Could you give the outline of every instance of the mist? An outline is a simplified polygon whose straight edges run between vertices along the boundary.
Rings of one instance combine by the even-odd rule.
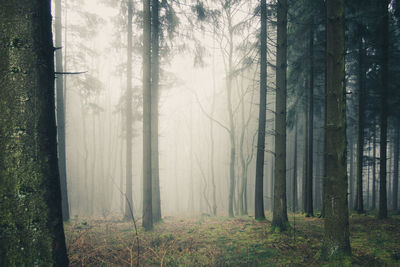
[[[17,0],[0,2],[0,219],[0,266],[339,266],[400,265],[399,164],[400,152],[400,5],[398,1],[330,0],[31,0]]]

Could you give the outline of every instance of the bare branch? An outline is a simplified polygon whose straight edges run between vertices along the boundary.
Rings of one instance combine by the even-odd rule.
[[[213,121],[230,133],[231,132],[229,128],[211,116],[207,113],[201,104],[201,103],[197,95],[197,93],[192,90],[190,90],[195,96],[197,102],[201,110],[205,115],[208,118]]]
[[[84,74],[88,72],[89,71],[84,71],[80,72],[55,72],[55,74],[62,75],[75,75]]]

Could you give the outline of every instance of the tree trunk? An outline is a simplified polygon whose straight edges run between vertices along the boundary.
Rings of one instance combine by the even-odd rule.
[[[370,195],[370,168],[371,170],[370,165],[368,162],[367,171],[367,192],[366,190],[367,194],[366,205],[366,209],[369,209]],[[370,153],[371,145],[369,141],[368,152],[368,157],[370,157]]]
[[[358,214],[364,213],[363,192],[363,164],[364,142],[364,124],[363,120],[364,110],[364,65],[364,52],[361,34],[360,33],[358,53],[358,124],[357,147],[357,172],[356,205],[355,209]]]
[[[152,112],[151,110],[152,116],[151,120],[152,124],[151,126],[152,140],[152,180],[153,178],[152,187],[152,198],[153,220],[155,222],[161,221],[161,203],[160,196],[159,173],[159,153],[158,140],[159,136],[158,131],[158,122],[159,118],[158,114],[159,102],[159,4],[158,0],[152,0],[152,45],[151,68],[151,75],[152,79],[151,83],[152,105],[151,104]]]
[[[261,41],[260,54],[260,94],[259,117],[258,131],[257,148],[256,170],[255,187],[255,219],[265,219],[264,210],[263,184],[264,174],[264,166],[265,144],[266,111],[266,103],[267,81],[266,77],[267,75],[267,43],[266,45],[267,37],[267,13],[266,0],[261,0],[261,33],[260,37]]]
[[[241,183],[239,197],[238,195],[239,209],[240,215],[245,215],[244,210],[244,206],[246,205],[247,199],[244,198],[246,185],[247,183],[247,167],[244,155],[244,139],[247,126],[245,122],[244,115],[244,101],[242,101],[241,105],[240,103],[241,112],[242,126],[240,138],[240,144],[239,148],[240,152],[241,174]]]
[[[286,191],[286,81],[287,59],[287,8],[288,10],[287,0],[278,0],[277,23],[277,51],[276,74],[276,98],[275,143],[275,171],[274,194],[274,203],[272,227],[284,230],[289,226],[287,214]]]
[[[214,118],[214,117],[216,101],[216,89],[215,68],[215,50],[213,50],[212,68],[213,90],[213,96],[210,115],[210,121],[209,119],[210,127],[210,165],[211,176],[212,194],[212,207],[213,215],[216,216],[217,212],[216,190],[215,177],[214,156],[215,145],[214,136],[214,121],[211,119]],[[215,46],[215,28],[214,26],[213,37],[213,46]]]
[[[270,211],[273,212],[274,204],[273,205],[274,199],[274,170],[275,168],[274,159],[275,158],[271,157],[270,178],[270,189],[269,196],[270,194],[269,203]]]
[[[297,205],[296,207],[297,199],[297,116],[295,116],[295,129],[294,127],[295,134],[294,139],[294,143],[293,168],[292,188],[292,211],[295,213],[297,210]]]
[[[390,141],[389,140],[390,144],[388,148],[388,168],[389,172],[387,172],[387,205],[389,211],[391,207],[391,199],[392,185],[391,180],[392,182],[392,177],[393,159],[393,143]]]
[[[55,115],[54,70],[50,1],[0,1],[0,28],[2,43],[0,47],[0,175],[0,216],[1,232],[0,253],[0,266],[68,266],[68,261],[62,219],[62,204],[57,152],[57,132]]]
[[[152,160],[151,153],[152,149],[151,138],[151,89],[151,23],[150,0],[143,0],[144,23],[143,26],[143,209],[142,224],[146,231],[153,229],[152,206]]]
[[[400,130],[399,119],[396,120],[395,129],[394,152],[394,156],[393,181],[392,206],[394,211],[398,211],[398,191],[399,171],[399,162],[400,142]]]
[[[349,227],[347,193],[347,167],[346,154],[347,150],[346,145],[346,116],[345,79],[345,62],[344,58],[345,50],[344,0],[327,0],[326,4],[327,18],[327,88],[325,100],[326,108],[325,137],[325,161],[326,177],[324,177],[324,193],[323,197],[324,213],[324,223],[325,229],[322,252],[325,257],[330,258],[340,257],[344,255],[350,255],[351,251],[349,239]]]
[[[89,159],[88,155],[89,153],[88,149],[87,132],[87,116],[84,110],[83,101],[81,97],[80,105],[81,113],[83,143],[83,163],[84,167],[83,180],[84,184],[83,189],[84,201],[83,210],[84,214],[91,214],[91,212],[89,204],[89,193],[90,195],[89,188],[89,165],[88,161]]]
[[[374,120],[373,127],[373,161],[372,174],[373,172],[372,181],[372,210],[375,210],[376,208],[376,124]]]
[[[232,100],[232,85],[233,63],[233,33],[232,28],[231,19],[229,19],[230,38],[229,47],[229,56],[227,82],[227,88],[228,102],[227,100],[229,119],[229,125],[230,132],[229,130],[230,142],[230,172],[229,170],[230,175],[229,196],[229,210],[228,208],[229,217],[234,217],[233,207],[235,187],[235,159],[236,155],[235,134],[235,129],[233,113]]]
[[[212,208],[213,214],[215,217],[217,213],[216,194],[215,173],[214,162],[214,148],[215,150],[214,142],[215,144],[214,137],[214,123],[211,118],[210,121],[210,136],[211,142],[210,147],[211,145],[210,160],[211,177],[212,193]],[[214,85],[214,90],[212,104],[211,113],[211,117],[213,117],[215,109],[216,96],[215,95],[215,87]]]
[[[388,8],[388,0],[382,0],[379,4],[379,6],[381,13],[380,31],[381,35],[380,62],[381,68],[381,90],[380,133],[380,179],[379,202],[379,206],[378,219],[387,219],[387,199],[386,182],[387,168],[386,164],[387,160],[387,115],[387,99],[388,77]]]
[[[56,78],[56,105],[57,109],[56,113],[57,117],[57,126],[58,148],[58,164],[59,168],[61,189],[62,203],[62,212],[64,221],[69,221],[69,214],[68,192],[67,187],[66,160],[66,151],[65,118],[64,96],[63,79],[63,75],[59,74]],[[62,19],[61,0],[55,0],[55,47],[59,49],[56,50],[56,72],[62,73],[63,69],[62,42]]]
[[[124,218],[127,220],[132,220],[133,212],[133,204],[132,181],[132,141],[133,137],[132,130],[133,125],[132,102],[133,95],[132,92],[132,27],[133,5],[133,0],[128,0],[128,11],[127,34],[128,45],[127,48],[127,83],[126,106],[126,174],[125,201],[126,199],[125,207],[125,211]]]
[[[321,170],[322,168],[321,155],[320,149],[321,145],[319,141],[316,149],[318,157],[317,156],[316,164],[316,168],[315,191],[315,206],[319,211],[323,210],[321,209],[322,203],[322,178],[321,178],[323,175]]]
[[[307,153],[307,158],[306,177],[306,181],[305,190],[306,188],[305,197],[305,209],[306,217],[313,217],[313,113],[314,83],[314,61],[313,57],[314,51],[314,32],[313,28],[314,20],[312,17],[310,25],[310,36],[309,53],[310,67],[309,71],[308,104],[308,121],[307,136],[308,140]]]
[[[190,153],[189,157],[190,163],[190,182],[189,186],[190,186],[189,190],[190,198],[188,205],[189,213],[194,214],[195,212],[194,203],[195,205],[194,194],[194,184],[193,165],[193,160],[194,162],[193,155],[193,105],[190,105],[190,119],[189,123],[190,139]]]
[[[352,137],[350,140],[349,146],[350,146],[349,154],[350,152],[350,162],[349,181],[349,185],[350,183],[349,190],[349,206],[351,209],[355,206],[353,206],[354,194],[354,142]]]

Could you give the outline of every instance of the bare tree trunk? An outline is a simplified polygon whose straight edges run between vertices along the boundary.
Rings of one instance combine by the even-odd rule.
[[[153,229],[152,206],[152,160],[151,153],[152,149],[151,138],[151,105],[152,107],[151,98],[151,23],[150,0],[143,0],[144,23],[143,30],[143,209],[142,224],[146,231]]]
[[[265,144],[266,111],[267,91],[267,42],[267,9],[266,0],[261,0],[261,33],[260,37],[261,41],[260,54],[260,94],[259,117],[258,131],[257,148],[256,168],[255,189],[255,219],[265,219],[264,210],[263,180],[264,178],[264,166]]]
[[[133,125],[132,102],[133,95],[132,92],[132,27],[133,5],[133,0],[128,0],[128,8],[127,37],[128,41],[127,54],[127,83],[126,106],[126,184],[125,191],[126,189],[125,197],[126,201],[124,218],[127,220],[132,220],[133,195],[132,190],[132,141],[133,137],[132,130]]]
[[[84,160],[83,158],[84,170],[83,180],[84,182],[84,188],[83,192],[84,198],[84,213],[88,215],[91,211],[90,212],[89,199],[89,194],[90,194],[88,186],[89,175],[88,170],[88,157],[87,126],[87,116],[84,110],[83,104],[81,100],[81,106],[80,104],[82,119],[82,127],[83,143],[83,147],[84,155],[83,153]]]
[[[97,141],[96,134],[96,126],[95,124],[96,116],[97,115],[93,114],[92,119],[92,135],[90,139],[92,144],[91,148],[92,154],[91,152],[92,157],[90,158],[91,160],[91,165],[90,174],[91,180],[89,185],[91,193],[90,196],[90,215],[94,215],[95,214],[95,210],[94,209],[97,203],[96,204],[96,199],[97,195],[94,193],[98,191],[97,189],[98,183],[94,182],[97,180],[96,171],[97,150],[96,141]]]
[[[314,29],[313,31],[314,23],[313,15],[312,17],[310,27],[309,60],[310,60],[308,95],[308,112],[307,135],[308,144],[307,149],[306,171],[305,198],[305,209],[306,217],[313,217],[313,129],[314,121],[313,117],[314,101],[314,47]]]
[[[235,130],[233,114],[232,103],[232,80],[231,76],[233,71],[232,66],[232,61],[233,45],[231,44],[230,54],[229,65],[229,72],[227,80],[228,102],[229,123],[230,127],[229,135],[230,139],[230,172],[229,170],[230,175],[229,196],[229,210],[228,208],[229,217],[234,217],[233,206],[234,199],[235,183],[235,159],[236,155],[235,134]]]
[[[161,221],[161,201],[160,196],[159,173],[159,148],[158,143],[159,135],[158,131],[159,111],[159,4],[158,0],[152,0],[152,41],[151,72],[152,80],[151,84],[152,104],[151,106],[152,110],[151,128],[152,136],[152,180],[153,178],[152,187],[152,198],[153,220],[155,222]]]
[[[212,212],[215,217],[217,211],[216,196],[215,172],[214,163],[214,148],[215,150],[214,143],[215,143],[214,138],[214,123],[212,119],[210,119],[210,138],[211,142],[210,147],[211,145],[210,160],[211,181],[212,187]],[[211,117],[215,116],[214,115],[216,101],[215,86],[215,74],[213,71],[213,97],[211,111]]]
[[[400,142],[400,130],[399,119],[397,119],[395,125],[394,155],[393,182],[392,205],[393,210],[396,211],[398,210],[398,190],[399,184],[398,186],[399,176],[399,162]]]
[[[370,197],[370,168],[371,170],[370,165],[368,162],[367,171],[367,194],[366,205],[366,209],[369,209],[370,205],[369,207]],[[368,156],[370,159],[370,154],[371,144],[369,141],[368,152]]]
[[[364,213],[363,192],[363,164],[364,142],[364,124],[363,120],[364,110],[364,78],[363,61],[364,59],[363,52],[364,54],[361,34],[359,39],[358,72],[358,124],[357,147],[357,177],[356,200],[356,205],[355,209],[358,214]]]
[[[190,153],[189,157],[190,161],[190,185],[189,183],[190,188],[189,189],[190,199],[188,208],[190,213],[193,214],[195,213],[195,209],[194,190],[194,185],[193,160],[194,162],[193,155],[193,107],[194,106],[190,105],[190,119],[189,123],[190,139]]]
[[[349,206],[351,209],[355,207],[353,206],[354,202],[354,147],[353,138],[351,138],[349,143],[350,149],[349,151],[350,155],[350,163],[349,180],[349,185],[350,183],[349,190]]]
[[[287,214],[286,191],[286,93],[287,50],[287,13],[288,9],[287,0],[278,0],[277,21],[277,59],[276,66],[276,109],[275,132],[275,171],[274,194],[274,203],[272,227],[284,230],[288,228],[289,224]]]
[[[381,63],[380,61],[381,69],[381,93],[380,136],[380,179],[379,202],[379,206],[378,219],[387,219],[387,190],[386,192],[387,161],[387,107],[388,70],[388,2],[387,0],[383,0],[379,3],[379,7],[381,12],[381,20],[380,24],[381,30],[381,42],[380,55]]]
[[[56,102],[57,126],[58,148],[58,163],[60,175],[60,179],[62,200],[62,212],[64,221],[68,221],[70,216],[69,215],[69,210],[68,195],[67,184],[66,161],[66,143],[65,124],[64,89],[63,74],[58,74],[56,81]],[[59,49],[56,50],[56,72],[62,73],[63,71],[62,39],[62,19],[61,0],[55,0],[55,47]]]
[[[308,100],[307,99],[306,104],[304,110],[304,120],[303,133],[304,147],[303,154],[304,152],[303,160],[302,181],[302,199],[303,209],[304,213],[306,213],[307,201],[306,192],[307,194],[307,177],[309,164],[308,163],[308,152],[309,152],[308,148],[309,144],[308,131],[309,126],[308,111],[308,107],[307,109],[308,104]],[[309,82],[305,81],[305,86]]]
[[[175,197],[176,211],[178,212],[180,211],[179,194],[180,192],[178,184],[178,146],[178,141],[176,137],[175,138],[175,142],[174,159],[174,165],[175,183]]]
[[[375,210],[376,208],[376,124],[374,119],[373,128],[373,166],[372,171],[373,175],[372,180],[372,209]]]
[[[292,187],[292,211],[295,213],[297,210],[297,204],[296,206],[297,200],[297,116],[295,116],[295,125],[294,132],[295,130],[294,143],[293,163],[293,168]]]
[[[346,138],[346,118],[345,79],[345,41],[344,0],[327,0],[326,4],[327,32],[327,86],[325,99],[326,105],[325,140],[325,169],[323,205],[324,205],[324,223],[325,229],[322,252],[325,257],[330,258],[338,257],[351,254],[349,235],[348,204],[347,199],[347,193],[348,187],[347,183]]]
[[[389,155],[388,160],[388,169],[389,171],[387,173],[387,203],[388,209],[391,209],[391,201],[392,183],[391,184],[392,177],[393,159],[393,146],[391,145],[389,145],[388,151]]]
[[[275,168],[274,160],[273,156],[271,160],[270,175],[270,190],[269,194],[270,196],[269,201],[270,207],[270,211],[273,212],[274,204],[274,179]]]

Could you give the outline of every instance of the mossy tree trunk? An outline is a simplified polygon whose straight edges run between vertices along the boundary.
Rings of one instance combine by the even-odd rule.
[[[57,151],[57,136],[55,116],[54,73],[54,50],[52,42],[50,1],[29,0],[18,0],[14,1],[0,1],[0,36],[1,40],[0,53],[0,197],[0,266],[68,266],[62,219],[61,195]]]
[[[330,0],[326,1],[327,15],[327,89],[325,98],[326,110],[325,135],[325,169],[323,202],[324,208],[324,223],[325,229],[322,252],[325,257],[329,258],[333,258],[351,254],[349,238],[349,230],[348,207],[347,194],[348,184],[347,180],[346,141],[346,105],[345,82],[345,61],[344,56],[345,52],[344,17],[344,0]]]

